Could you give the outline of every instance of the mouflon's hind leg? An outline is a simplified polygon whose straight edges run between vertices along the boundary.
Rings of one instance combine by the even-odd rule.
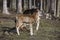
[[[38,31],[40,21],[39,17],[36,21],[37,24],[36,31]]]
[[[16,27],[17,33],[19,35],[20,35],[19,31],[19,27]]]
[[[19,21],[16,25],[17,34],[20,35],[19,30],[21,27],[22,23],[20,22],[19,24]]]
[[[31,37],[33,34],[33,30],[32,23],[30,23],[30,33]]]

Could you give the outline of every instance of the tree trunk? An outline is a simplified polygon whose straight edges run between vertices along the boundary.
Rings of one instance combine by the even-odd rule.
[[[55,0],[54,4],[55,2],[54,11],[54,15],[56,18],[56,0]]]
[[[10,14],[8,11],[7,4],[7,0],[3,0],[3,13],[6,14]]]
[[[29,4],[29,0],[24,0],[24,10],[28,9]]]
[[[50,0],[50,7],[49,10],[51,14],[52,11],[52,0]]]
[[[14,10],[16,10],[16,0],[12,0],[11,3],[11,8]]]
[[[49,12],[51,4],[50,6],[50,4],[51,0],[47,0],[47,12]]]
[[[44,0],[44,8],[43,8],[45,12],[45,8],[46,4],[45,6],[46,1],[45,3],[46,0]]]
[[[52,9],[54,12],[55,8],[55,0],[52,0]]]
[[[47,0],[45,0],[45,12],[47,12]]]
[[[41,6],[40,10],[42,11],[43,9],[42,5],[43,7],[43,0],[41,0]]]
[[[34,7],[36,7],[35,4],[35,0],[34,1]]]
[[[57,8],[57,17],[59,17],[60,15],[59,10],[60,12],[60,1],[58,0],[57,3],[58,1]]]
[[[18,10],[17,8],[18,12],[18,13],[22,13],[22,0],[18,0]]]
[[[29,0],[29,7],[31,10],[32,6],[32,0]]]

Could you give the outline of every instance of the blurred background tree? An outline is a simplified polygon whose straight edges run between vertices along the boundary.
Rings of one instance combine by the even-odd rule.
[[[33,8],[34,7],[40,8],[38,9],[40,10],[45,13],[45,12],[48,13],[52,13],[53,12],[55,17],[60,17],[60,0],[0,0],[0,12],[2,12],[6,14],[9,14],[13,12],[22,13],[24,10]]]

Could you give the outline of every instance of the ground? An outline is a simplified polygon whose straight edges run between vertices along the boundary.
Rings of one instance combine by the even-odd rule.
[[[3,21],[1,22],[0,23],[0,40],[60,40],[60,21],[54,20],[42,19],[41,18],[39,29],[35,34],[36,35],[30,36],[29,32],[25,31],[27,30],[23,31],[21,30],[20,34],[22,34],[18,36],[16,32],[15,25],[15,24],[14,20],[6,19],[0,19],[0,21]],[[35,23],[34,26],[35,27]],[[35,30],[35,28],[33,29]]]

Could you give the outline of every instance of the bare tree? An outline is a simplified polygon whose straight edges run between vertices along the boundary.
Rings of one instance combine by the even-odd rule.
[[[52,9],[54,12],[55,8],[55,0],[52,0]]]
[[[7,4],[7,0],[3,0],[3,13],[6,14],[10,14],[8,11]]]
[[[29,7],[29,0],[24,0],[24,10],[28,9]]]
[[[34,1],[34,8],[35,6],[35,0]]]
[[[57,17],[59,17],[60,15],[59,10],[60,12],[60,0],[57,0],[57,4],[58,2],[57,7]]]
[[[42,12],[43,8],[43,3],[42,5],[43,1],[44,0],[41,0],[41,7],[40,9]]]
[[[17,7],[18,13],[22,13],[22,0],[18,0],[18,9]]]
[[[50,4],[51,0],[47,0],[47,11],[48,13],[51,7],[51,2]]]
[[[45,12],[45,8],[46,4],[45,6],[46,2],[45,1],[47,0],[43,0],[44,2],[44,10]]]
[[[16,10],[16,0],[11,0],[11,1],[10,5],[12,9]]]
[[[32,0],[29,0],[29,7],[31,10],[32,6]]]
[[[56,0],[55,0],[54,5],[54,15],[56,18]]]

